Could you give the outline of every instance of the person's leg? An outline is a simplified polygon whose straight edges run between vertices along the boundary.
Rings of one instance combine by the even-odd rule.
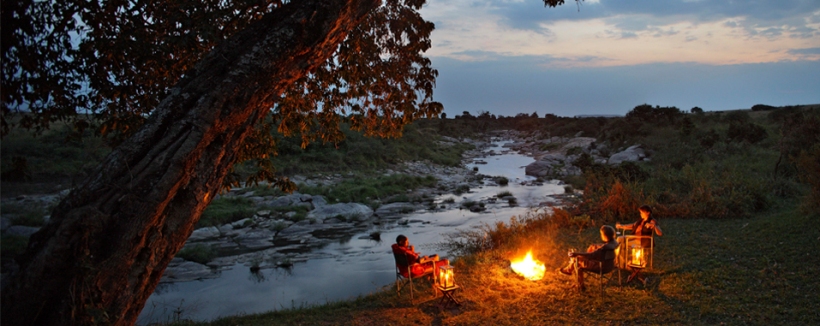
[[[572,274],[574,271],[574,259],[572,258],[571,257],[567,265],[566,266],[559,269],[559,272],[566,275],[572,275]]]

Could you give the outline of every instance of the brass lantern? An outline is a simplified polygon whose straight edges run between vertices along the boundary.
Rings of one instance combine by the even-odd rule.
[[[629,249],[629,256],[627,265],[631,267],[640,268],[645,268],[647,263],[645,249],[638,245],[632,245]]]
[[[448,264],[447,266],[443,266],[439,267],[438,286],[441,290],[446,291],[457,287],[454,280],[454,268]]]

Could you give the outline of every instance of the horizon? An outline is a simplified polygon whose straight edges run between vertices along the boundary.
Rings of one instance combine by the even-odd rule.
[[[421,9],[421,16],[437,25],[431,36],[432,48],[426,53],[439,73],[434,95],[436,100],[444,104],[444,112],[451,117],[465,111],[475,113],[484,111],[504,116],[536,112],[541,116],[548,113],[564,116],[612,114],[622,115],[640,104],[667,107],[677,107],[684,111],[699,107],[706,111],[721,111],[745,109],[757,104],[776,106],[802,105],[820,102],[820,39],[820,2],[808,0],[738,4],[685,0],[660,2],[642,1],[587,0],[576,4],[571,1],[557,8],[545,8],[542,1],[528,0],[495,1],[483,0],[433,0]]]

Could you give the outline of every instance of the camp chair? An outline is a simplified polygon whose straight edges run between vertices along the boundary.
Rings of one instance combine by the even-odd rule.
[[[411,263],[411,259],[405,253],[393,251],[396,268],[396,281],[397,295],[400,295],[401,288],[409,284],[411,301],[414,299],[413,291],[414,293],[413,281],[414,279],[425,278],[432,279],[433,287],[435,284],[435,274],[434,272],[435,268],[426,271],[420,274],[416,274],[412,273],[413,267],[421,264],[417,263]],[[402,266],[406,266],[407,273],[402,273],[400,267]]]
[[[580,272],[597,277],[600,285],[601,295],[603,298],[605,283],[611,282],[615,272],[617,269],[618,284],[621,285],[621,277],[620,270],[618,267],[618,251],[620,247],[620,243],[614,250],[607,251],[603,260],[599,260],[587,258],[586,260],[596,263],[598,272],[590,271],[581,269],[578,265],[578,258],[574,262],[574,272]]]

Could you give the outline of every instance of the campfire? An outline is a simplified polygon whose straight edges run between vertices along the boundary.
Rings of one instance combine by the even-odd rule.
[[[521,259],[515,260],[511,260],[511,267],[513,271],[520,275],[529,280],[535,281],[540,280],[544,277],[546,268],[542,262],[533,259],[531,251],[528,251],[525,257]]]

